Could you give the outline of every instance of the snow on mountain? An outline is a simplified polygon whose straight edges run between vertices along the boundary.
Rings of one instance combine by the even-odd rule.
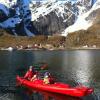
[[[0,0],[0,4],[2,4],[9,8],[16,4],[17,0]]]
[[[43,5],[40,6],[41,6],[35,9],[34,9],[32,7],[30,7],[31,8],[31,13],[32,13],[32,21],[37,20],[40,17],[40,14],[41,16],[44,16],[48,14],[53,10],[57,8],[57,6],[59,7],[59,5],[58,2],[55,1],[54,2],[48,2]],[[30,6],[32,6],[30,5]],[[50,0],[51,1],[51,0]],[[56,2],[56,3],[55,2]]]
[[[99,8],[98,6],[99,0],[95,3],[96,0],[69,0],[65,1],[51,0],[43,0],[39,2],[37,2],[33,0],[0,0],[0,27],[3,28],[7,28],[15,34],[21,35],[25,35],[32,36],[38,34],[42,34],[51,35],[56,33],[60,34],[63,30],[65,36],[67,32],[76,31],[72,29],[74,28],[78,30],[82,28],[82,26],[86,26],[85,29],[91,25],[92,23],[93,22],[89,23],[90,22],[85,19],[93,10],[94,9]],[[90,10],[89,11],[89,12],[86,11]],[[93,5],[93,7],[91,6]],[[72,28],[70,27],[74,27]],[[91,8],[92,7],[92,10]],[[80,24],[81,23],[83,24]],[[75,25],[72,25],[73,24]],[[76,26],[78,27],[75,27]]]
[[[41,5],[40,6],[34,9],[32,8],[33,5],[32,4],[30,4],[31,13],[32,13],[32,19],[31,20],[34,21],[34,20],[37,20],[40,16],[45,16],[45,15],[48,15],[50,12],[55,11],[58,17],[62,16],[61,17],[64,17],[64,13],[66,13],[66,11],[65,10],[69,10],[69,8],[67,7],[67,5],[65,5],[66,2],[63,1],[57,1],[57,0],[49,0],[42,5]],[[71,11],[72,13],[75,13]],[[68,1],[67,2],[68,2]]]
[[[79,15],[77,20],[74,24],[70,26],[66,29],[65,30],[62,35],[65,36],[69,33],[83,29],[84,30],[88,29],[92,24],[92,22],[89,22],[84,19],[88,16],[87,12],[86,14],[80,15]]]
[[[17,26],[21,23],[24,23],[24,27],[22,26],[24,30],[25,34],[30,36],[31,35],[32,37],[33,34],[32,33],[28,31],[27,27],[28,21],[26,24],[25,22],[29,19],[31,19],[31,15],[28,13],[30,13],[29,10],[29,0],[0,0],[0,4],[3,6],[0,6],[0,10],[4,12],[7,16],[6,17],[6,21],[5,18],[1,24],[0,22],[0,27],[5,28],[10,28],[10,29],[15,35],[16,31],[16,24]]]
[[[91,9],[88,11],[84,13],[80,14],[79,15],[75,23],[64,30],[63,34],[62,35],[66,36],[67,34],[75,31],[82,30],[80,29],[86,30],[91,26],[93,25],[93,20],[90,20],[92,19],[87,17],[89,17],[90,14],[97,9],[100,8],[100,0],[96,0],[98,1],[93,1],[92,4],[93,2],[95,3],[91,5],[93,5]],[[88,18],[89,19],[88,21],[87,18]]]
[[[33,9],[33,4],[30,5],[31,13],[32,17],[31,22],[32,20],[33,24],[39,33],[47,34],[50,35],[58,33],[58,34],[61,33],[62,29],[63,30],[70,25],[72,25],[74,22],[77,16],[78,12],[77,6],[72,3],[68,1],[61,1],[53,0],[55,1],[48,0],[50,1],[45,2],[34,8]]]
[[[60,29],[60,31],[59,32],[67,27],[67,26],[72,24],[77,16],[77,15],[74,11],[74,7],[72,7],[71,8],[71,4],[65,4],[66,1],[62,1],[52,0],[43,1],[42,3],[38,4],[37,5],[37,1],[35,5],[34,4],[33,0],[0,0],[0,4],[3,6],[0,6],[0,11],[4,13],[2,13],[2,18],[0,15],[0,19],[2,19],[2,21],[0,23],[0,27],[3,28],[10,28],[10,30],[16,33],[20,34],[20,33],[26,35],[31,36],[35,34],[43,33],[46,34],[50,34],[57,33],[56,30]],[[56,23],[55,21],[51,23],[51,27],[50,25],[46,25],[48,28],[46,30],[46,28],[44,24],[47,20],[48,24],[50,23],[52,18],[57,19]],[[44,21],[43,23],[43,27],[42,27],[38,26],[41,24],[41,26],[42,26],[41,22],[41,18],[42,16]],[[19,33],[17,30],[20,25],[22,25],[21,32]],[[57,27],[57,29],[53,29],[56,24],[60,24]],[[61,23],[63,28],[61,30],[61,27],[60,25]],[[72,21],[67,22],[69,21],[67,20],[72,19]],[[35,22],[36,24],[36,25],[34,24]],[[44,32],[45,29],[46,31]],[[69,5],[70,7],[68,7]],[[48,31],[49,28],[49,32]],[[36,7],[33,7],[34,6]],[[68,22],[68,25],[67,23]]]
[[[12,27],[15,27],[16,24],[20,23],[21,20],[18,15],[19,15],[19,10],[17,6],[17,0],[0,0],[0,11],[1,11],[1,16],[0,16],[0,20],[3,20],[3,22],[2,23],[0,23],[0,25],[2,28],[12,28]],[[4,13],[6,15],[6,19],[4,18]],[[3,12],[3,14],[2,13]],[[16,6],[16,7],[15,7]],[[2,19],[1,19],[2,18]],[[4,19],[4,20],[3,19]]]

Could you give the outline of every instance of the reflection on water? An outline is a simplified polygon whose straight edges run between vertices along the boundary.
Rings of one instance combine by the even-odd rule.
[[[15,78],[17,74],[23,75],[26,71],[28,68],[28,66],[38,62],[47,62],[49,66],[49,71],[55,75],[59,81],[73,85],[80,84],[80,83],[90,87],[94,87],[94,91],[95,90],[93,94],[89,96],[81,98],[82,100],[100,100],[100,60],[99,62],[100,56],[100,51],[98,50],[74,50],[70,51],[13,51],[15,52],[0,51],[0,100],[39,100],[43,100],[43,95],[39,94],[34,94],[31,96],[30,96],[25,93],[22,92],[24,92],[23,89],[18,91],[17,92],[17,88],[15,86],[16,80]],[[54,94],[47,94],[45,95],[49,95],[58,100],[79,100],[80,98],[74,98],[66,96]],[[7,89],[9,89],[5,92],[4,90],[5,90]],[[13,93],[11,93],[11,90],[13,90]],[[50,100],[53,100],[51,97]],[[3,90],[2,87],[1,86],[3,86]],[[4,87],[5,85],[5,89],[4,89]],[[43,92],[42,94],[44,94]],[[30,98],[31,97],[33,98]]]
[[[23,100],[26,100],[25,98],[27,98],[27,100],[29,100],[33,99],[31,100],[82,100],[82,98],[74,97],[64,95],[53,93],[41,91],[42,92],[38,91],[40,92],[36,92],[36,91],[32,94],[27,93],[27,90],[25,93],[25,90],[23,94],[22,94],[24,98],[23,97]]]
[[[72,75],[71,73],[72,77],[74,76],[74,79],[80,83],[88,83],[88,86],[90,84],[89,81],[91,77],[92,72],[91,68],[92,60],[93,59],[92,56],[91,52],[86,51],[88,52],[80,51],[82,52],[77,51],[73,54],[74,53],[70,54],[69,55],[69,59],[65,54],[64,60],[63,58],[65,65],[67,61],[66,60],[67,57],[69,64],[68,66],[71,67],[71,71]],[[65,68],[67,67],[63,67]],[[67,69],[63,69],[65,70]]]

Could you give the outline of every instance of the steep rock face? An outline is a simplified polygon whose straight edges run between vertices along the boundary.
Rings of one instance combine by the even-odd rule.
[[[39,17],[38,20],[39,21],[33,21],[33,24],[37,30],[39,34],[51,35],[54,34],[61,34],[61,33],[64,29],[70,25],[72,25],[74,23],[75,19],[75,15],[73,15],[75,14],[71,15],[70,19],[69,16],[66,18],[69,18],[69,20],[68,20],[64,22],[64,19],[62,17],[58,17],[54,11],[53,11],[51,12],[47,15],[43,17],[44,16]]]
[[[100,12],[100,8],[97,9],[91,12],[87,18],[85,19],[88,20],[92,20],[93,23],[95,23],[99,21]]]
[[[0,23],[6,20],[8,17],[6,13],[4,13],[3,9],[0,9]],[[0,6],[5,8],[6,10],[6,7],[4,5],[0,4]]]
[[[77,17],[78,13],[78,9],[77,5],[73,4],[70,2],[63,2],[65,3],[60,2],[53,0],[55,1],[49,1],[45,3],[38,5],[34,8],[34,4],[30,4],[31,16],[31,20],[33,23],[33,25],[37,32],[36,34],[41,34],[50,35],[57,34],[61,34],[61,33],[64,29],[70,25],[72,25],[75,21]]]

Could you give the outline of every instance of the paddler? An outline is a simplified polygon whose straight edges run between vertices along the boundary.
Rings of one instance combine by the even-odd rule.
[[[26,79],[31,80],[31,79],[35,73],[34,67],[32,66],[30,66],[28,71],[26,73],[24,77]]]

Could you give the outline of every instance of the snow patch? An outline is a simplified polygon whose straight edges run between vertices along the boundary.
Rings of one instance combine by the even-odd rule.
[[[92,26],[92,21],[87,21],[86,19],[89,15],[90,13],[99,8],[100,8],[100,0],[98,0],[88,12],[84,13],[79,15],[78,18],[74,24],[65,29],[62,33],[63,36],[67,36],[68,33],[74,32],[79,30],[83,30],[81,29],[86,30],[91,26]]]
[[[2,4],[9,8],[13,5],[15,5],[17,1],[18,0],[0,0],[0,4]]]
[[[32,17],[31,21],[38,20],[38,19],[40,16],[44,16],[57,9],[56,13],[59,17],[59,15],[63,17],[63,14],[66,13],[65,11],[65,7],[64,3],[66,2],[57,1],[55,0],[51,2],[51,0],[48,1],[40,5],[40,7],[36,8],[31,7],[34,5],[32,4],[30,4],[30,6]]]
[[[62,35],[66,36],[67,34],[72,32],[77,31],[82,29],[85,30],[89,28],[92,24],[92,22],[89,22],[84,19],[88,16],[85,16],[88,14],[82,14],[84,15],[79,15],[77,21],[75,22],[76,23],[70,26],[64,31]]]

